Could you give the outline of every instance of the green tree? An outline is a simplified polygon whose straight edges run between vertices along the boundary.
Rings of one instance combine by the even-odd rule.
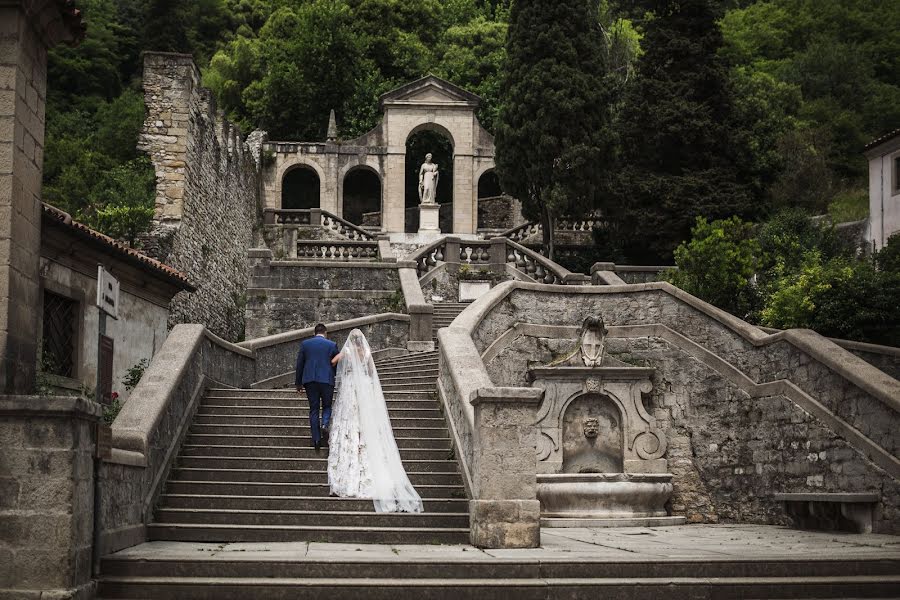
[[[645,24],[637,77],[627,89],[620,123],[624,160],[617,187],[628,237],[627,253],[637,261],[668,260],[679,241],[687,238],[696,217],[718,218],[733,215],[749,216],[758,210],[735,164],[734,113],[725,64],[718,55],[723,41],[711,0],[659,0],[652,3],[653,15]]]
[[[554,225],[558,215],[583,214],[599,206],[613,159],[613,140],[610,125],[610,84],[604,61],[603,40],[597,19],[598,2],[590,0],[560,0],[553,2],[538,0],[519,0],[512,5],[507,45],[508,56],[500,102],[501,107],[496,129],[496,165],[502,189],[521,200],[525,216],[542,222],[544,248],[550,258],[554,253]]]
[[[726,311],[746,318],[755,308],[758,301],[756,289],[752,281],[761,264],[760,258],[761,252],[759,243],[752,235],[752,225],[742,221],[737,217],[709,222],[702,217],[697,217],[690,241],[681,244],[674,253],[677,270],[670,271],[667,275],[668,281],[688,292]]]

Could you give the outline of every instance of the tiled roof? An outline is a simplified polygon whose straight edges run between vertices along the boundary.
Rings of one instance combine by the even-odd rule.
[[[197,289],[189,283],[187,276],[183,273],[157,260],[151,258],[106,235],[94,230],[75,220],[67,213],[44,202],[42,206],[44,216],[65,227],[105,247],[111,254],[116,255],[159,275],[171,280],[187,291],[193,291]]]
[[[900,128],[898,128],[877,138],[868,143],[864,148],[864,152],[871,149],[900,135]]]

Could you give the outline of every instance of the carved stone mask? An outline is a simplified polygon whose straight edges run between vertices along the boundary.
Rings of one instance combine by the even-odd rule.
[[[587,317],[582,325],[581,342],[581,353],[584,364],[589,367],[595,367],[601,365],[607,331],[602,316]]]
[[[599,418],[586,418],[583,423],[583,432],[586,438],[593,439],[597,437],[599,433]]]

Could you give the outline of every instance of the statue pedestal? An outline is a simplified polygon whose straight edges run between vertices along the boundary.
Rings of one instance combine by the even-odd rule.
[[[440,205],[436,203],[430,204],[422,203],[419,207],[420,212],[419,219],[419,225],[418,234],[429,234],[440,233],[439,216]]]

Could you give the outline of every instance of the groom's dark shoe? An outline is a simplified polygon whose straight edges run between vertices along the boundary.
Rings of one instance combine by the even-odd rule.
[[[314,441],[314,448],[316,452],[320,451],[321,446],[321,442],[320,441],[316,441],[315,443]]]
[[[322,437],[321,444],[326,447],[329,446],[329,442],[330,428],[326,427],[321,427],[321,435]]]

